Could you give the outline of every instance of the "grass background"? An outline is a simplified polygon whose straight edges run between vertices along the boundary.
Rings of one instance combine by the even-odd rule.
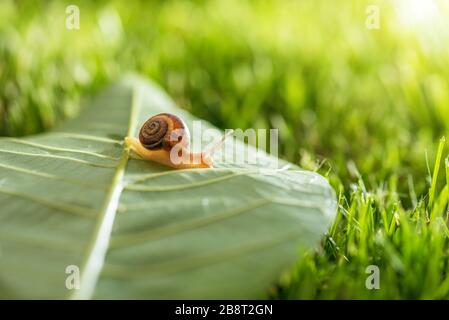
[[[338,194],[339,208],[336,220],[318,248],[303,259],[267,295],[277,298],[449,298],[448,221],[449,165],[444,161],[448,150],[440,138],[449,133],[449,5],[448,1],[416,0],[344,0],[336,2],[320,0],[286,1],[40,1],[19,1],[1,0],[0,5],[0,135],[17,136],[41,132],[78,113],[82,96],[91,94],[129,70],[137,71],[158,81],[182,107],[222,128],[280,128],[280,152],[283,158],[326,175]],[[69,3],[78,5],[81,13],[80,30],[65,29],[66,7]],[[372,264],[380,266],[381,290],[365,289],[366,267]],[[380,10],[380,30],[370,30],[365,27],[367,5],[377,5]]]

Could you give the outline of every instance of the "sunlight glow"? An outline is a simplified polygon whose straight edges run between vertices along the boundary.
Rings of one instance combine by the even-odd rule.
[[[401,2],[399,9],[400,18],[402,22],[408,25],[415,25],[421,27],[432,25],[435,19],[439,17],[439,12],[438,7],[434,0],[407,0]]]

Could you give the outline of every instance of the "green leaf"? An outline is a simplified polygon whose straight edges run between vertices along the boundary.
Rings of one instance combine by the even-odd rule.
[[[184,118],[189,125],[194,118],[182,111],[155,85],[131,76],[111,86],[96,97],[77,119],[68,122],[54,131],[21,139],[0,138],[0,298],[259,298],[291,266],[302,252],[316,245],[335,213],[336,203],[334,193],[324,178],[315,173],[304,171],[294,166],[268,174],[257,165],[234,165],[218,163],[215,169],[173,170],[151,162],[132,158],[122,142],[127,134],[135,135],[139,127],[149,116],[162,112],[174,113]],[[79,289],[71,289],[76,282],[76,273],[72,265],[80,269]],[[258,153],[257,158],[267,162],[275,161],[269,155]],[[245,144],[237,143],[236,149],[241,151]],[[202,129],[210,127],[206,122]]]

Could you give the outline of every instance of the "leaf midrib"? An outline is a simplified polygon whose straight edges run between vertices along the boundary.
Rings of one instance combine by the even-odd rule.
[[[105,258],[109,245],[114,221],[119,203],[120,196],[124,187],[124,176],[130,153],[130,148],[124,147],[116,170],[114,175],[102,209],[99,214],[92,238],[88,245],[88,250],[81,268],[80,267],[81,277],[79,289],[74,291],[70,298],[73,299],[90,299],[94,293],[98,279],[103,268]],[[131,110],[129,119],[127,136],[132,135],[136,128],[141,98],[141,90],[136,86],[132,92],[131,103]]]

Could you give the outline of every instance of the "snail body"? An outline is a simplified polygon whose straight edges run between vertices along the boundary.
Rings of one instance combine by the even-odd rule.
[[[172,114],[165,113],[161,113],[150,118],[143,124],[139,132],[139,139],[132,137],[125,137],[125,144],[134,152],[143,159],[153,161],[170,167],[179,169],[200,168],[213,168],[212,154],[216,147],[222,143],[224,139],[218,144],[207,152],[195,153],[191,153],[189,149],[190,141],[190,133],[187,126],[182,119]]]

